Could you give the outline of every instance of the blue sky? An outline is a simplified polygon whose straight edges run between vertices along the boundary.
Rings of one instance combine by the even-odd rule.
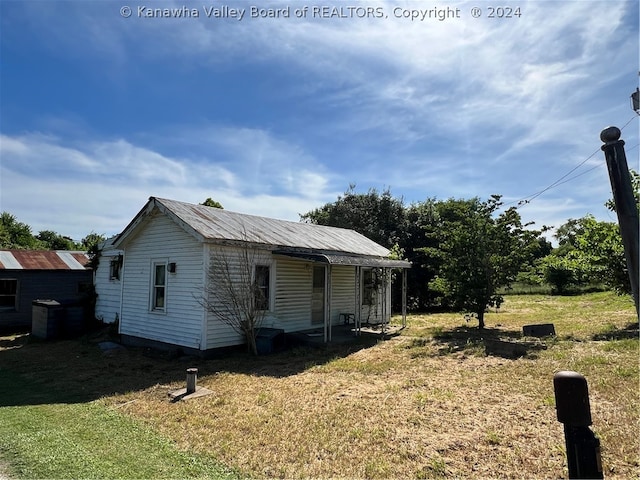
[[[524,220],[555,226],[590,213],[603,220],[616,221],[602,205],[611,195],[599,134],[606,125],[622,126],[630,166],[638,168],[638,120],[628,100],[638,84],[639,20],[638,1],[504,1],[491,19],[492,2],[359,1],[348,4],[335,2],[207,0],[203,1],[0,1],[0,209],[31,225],[34,233],[46,228],[79,239],[92,231],[110,236],[121,231],[151,195],[196,203],[212,196],[230,210],[292,220],[300,214],[334,200],[353,183],[358,191],[389,189],[408,204],[428,198],[470,198],[501,194],[507,203],[533,196],[582,163],[564,182],[519,209]],[[188,10],[189,18],[147,18],[148,7]],[[288,11],[289,18],[250,18],[250,6]],[[243,19],[207,17],[207,10],[222,13],[224,7],[246,10]],[[481,7],[480,19],[472,16],[472,7]],[[425,20],[404,18],[414,11]]]

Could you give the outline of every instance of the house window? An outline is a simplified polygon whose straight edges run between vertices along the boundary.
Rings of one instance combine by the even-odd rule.
[[[122,266],[122,257],[123,256],[119,255],[113,258],[110,262],[110,271],[109,269],[110,280],[119,280]]]
[[[18,279],[0,279],[0,311],[13,311],[17,310],[18,284]]]
[[[363,270],[362,295],[362,304],[370,306],[375,304],[376,302],[377,287],[376,283],[377,277],[377,272],[372,269]]]
[[[155,262],[153,263],[152,274],[153,276],[152,281],[151,304],[151,310],[158,311],[165,311],[166,305],[166,281],[167,277],[166,274],[167,266],[165,262],[161,263]]]
[[[255,301],[256,307],[260,310],[270,310],[270,267],[268,266],[259,265],[255,267]]]

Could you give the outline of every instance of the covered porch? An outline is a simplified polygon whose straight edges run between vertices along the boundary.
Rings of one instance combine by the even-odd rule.
[[[406,327],[407,291],[407,271],[411,266],[411,262],[379,257],[331,253],[307,252],[296,250],[277,250],[272,254],[323,266],[323,295],[313,299],[314,302],[322,302],[322,324],[303,333],[310,341],[335,342],[341,341],[365,334],[389,335],[389,322],[391,315],[391,275],[394,270],[401,270],[402,293],[401,328]],[[353,300],[347,309],[343,306],[337,309],[332,301],[332,269],[337,266],[344,267],[353,267]],[[368,307],[370,314],[371,304],[365,305],[372,288],[363,279],[365,270],[368,274],[367,279],[375,278],[375,309],[380,308],[382,321],[372,325],[368,324],[369,314],[365,317],[364,312]]]

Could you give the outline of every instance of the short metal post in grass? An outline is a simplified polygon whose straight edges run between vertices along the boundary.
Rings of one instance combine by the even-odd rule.
[[[576,372],[570,371],[560,371],[555,374],[553,379],[558,421],[564,424],[564,430],[567,453],[569,479],[604,479],[603,474],[600,450],[600,441],[589,428],[592,423],[587,382],[584,376]]]
[[[196,368],[187,368],[186,387],[186,394],[193,394],[196,390],[197,375],[198,369]]]

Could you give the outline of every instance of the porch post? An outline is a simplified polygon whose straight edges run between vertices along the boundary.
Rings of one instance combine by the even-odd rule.
[[[325,296],[325,303],[324,332],[324,340],[326,344],[328,338],[328,341],[331,342],[331,264],[328,264],[325,270],[326,274],[325,284],[327,289]]]
[[[382,294],[383,292],[382,305],[382,313],[383,317],[382,320],[382,333],[384,337],[386,331],[387,321],[387,284],[388,280],[387,275],[388,270],[385,266],[382,269],[383,289]]]
[[[403,268],[402,271],[402,324],[403,328],[406,327],[406,320],[407,298],[406,300],[407,292],[407,269]]]

